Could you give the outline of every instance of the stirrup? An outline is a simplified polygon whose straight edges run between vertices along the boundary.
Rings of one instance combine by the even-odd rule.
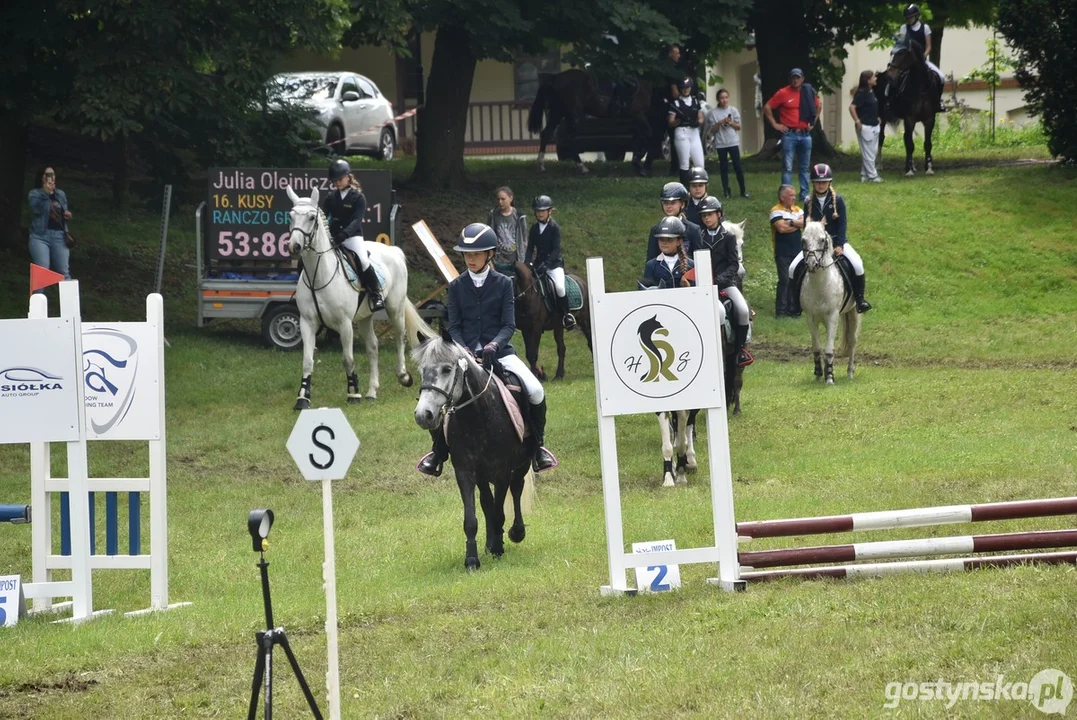
[[[565,313],[562,318],[562,322],[563,326],[566,330],[571,330],[575,328],[577,324],[575,319],[572,313]]]
[[[739,367],[746,367],[754,363],[754,358],[748,350],[742,347],[738,355],[737,362]]]
[[[437,462],[436,454],[432,451],[426,454],[419,462],[416,467],[418,471],[429,476],[438,477],[442,474],[443,466],[443,462]]]
[[[558,467],[559,462],[555,456],[548,450],[544,447],[540,446],[536,452],[532,464],[533,471],[537,473],[546,471]]]
[[[372,312],[377,312],[384,309],[384,301],[380,293],[375,293],[368,290],[368,299],[370,306]]]
[[[861,314],[866,312],[872,309],[872,306],[869,302],[862,298],[856,299],[856,308],[858,313]]]

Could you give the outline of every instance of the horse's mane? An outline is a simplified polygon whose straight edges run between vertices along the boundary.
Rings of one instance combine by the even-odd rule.
[[[326,237],[331,237],[327,217],[321,207],[311,202],[311,198],[300,196],[297,202],[293,204],[293,207],[301,203],[309,204],[314,206],[317,212],[317,221],[321,230],[325,233]]]
[[[455,343],[441,338],[432,338],[412,349],[411,358],[418,366],[423,367],[440,364],[455,364],[461,357],[473,362],[471,355],[466,350]]]

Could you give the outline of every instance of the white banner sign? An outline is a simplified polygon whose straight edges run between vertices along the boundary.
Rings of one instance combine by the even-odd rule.
[[[76,361],[73,322],[67,318],[47,318],[43,319],[0,319],[0,443],[60,442],[78,440],[78,365]]]
[[[603,416],[722,407],[725,403],[720,391],[720,366],[715,327],[714,308],[706,291],[698,288],[678,288],[606,294],[595,298],[596,316],[593,321],[596,334],[595,352],[600,372],[600,409]]]
[[[160,440],[160,421],[158,385],[159,345],[156,330],[149,322],[123,323],[83,323],[83,365],[88,439],[131,440]]]

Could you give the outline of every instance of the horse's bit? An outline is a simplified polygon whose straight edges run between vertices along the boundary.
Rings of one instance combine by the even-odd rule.
[[[441,415],[446,418],[461,409],[473,403],[487,391],[493,378],[493,371],[489,370],[486,384],[480,392],[476,394],[471,393],[471,388],[467,381],[466,372],[467,359],[461,357],[454,368],[453,379],[448,392],[437,386],[430,384],[421,384],[420,392],[427,390],[434,391],[444,396],[447,402],[441,409]],[[458,405],[454,403],[453,395],[462,378],[465,388],[471,396],[466,402]]]

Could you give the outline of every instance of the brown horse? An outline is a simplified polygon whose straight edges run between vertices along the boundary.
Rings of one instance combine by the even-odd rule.
[[[564,330],[559,314],[548,310],[537,286],[531,269],[526,263],[516,263],[516,284],[515,321],[524,338],[526,359],[533,373],[541,380],[545,380],[547,376],[538,360],[539,348],[543,331],[553,330],[558,352],[558,365],[554,380],[563,379],[566,349],[564,338]],[[582,292],[583,305],[581,309],[573,313],[579,329],[584,335],[589,348],[593,353],[589,313],[588,291],[586,283],[576,275],[566,273],[566,278],[570,277],[578,283]]]
[[[633,164],[641,173],[640,160],[648,154],[648,165],[653,159],[655,143],[651,121],[653,94],[650,82],[637,80],[630,96],[619,110],[610,111],[614,97],[601,93],[595,74],[579,69],[570,69],[554,75],[544,76],[529,113],[528,124],[530,132],[540,134],[540,150],[536,161],[539,171],[545,170],[544,159],[547,145],[553,140],[556,129],[563,120],[566,124],[569,157],[573,158],[580,173],[585,175],[587,171],[574,145],[577,123],[586,115],[601,117],[613,116],[630,118],[632,122],[633,142]],[[543,125],[543,113],[547,116]]]
[[[876,88],[883,87],[882,93],[885,100],[879,107],[884,120],[894,126],[901,119],[904,125],[904,141],[906,152],[905,176],[910,177],[915,174],[914,153],[914,131],[917,121],[924,126],[924,166],[926,175],[933,175],[932,138],[941,88],[941,82],[938,77],[927,65],[923,50],[917,41],[900,42],[895,48],[886,74],[880,76]],[[880,148],[883,139],[880,135]]]

